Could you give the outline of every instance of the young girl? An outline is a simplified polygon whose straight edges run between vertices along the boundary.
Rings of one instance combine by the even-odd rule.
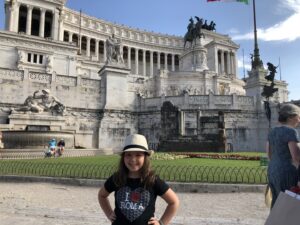
[[[104,186],[99,190],[98,199],[101,207],[107,217],[112,223],[114,225],[145,225],[149,224],[156,225],[168,225],[175,214],[179,205],[179,201],[175,193],[167,184],[154,174],[150,167],[150,160],[149,158],[153,151],[148,149],[148,145],[146,139],[143,135],[135,134],[126,137],[124,146],[119,165],[118,171],[106,180]],[[167,205],[165,211],[160,219],[154,218],[155,207],[155,203],[157,195],[161,196],[166,201]],[[108,197],[111,192],[115,192],[115,209],[113,210],[109,202]]]

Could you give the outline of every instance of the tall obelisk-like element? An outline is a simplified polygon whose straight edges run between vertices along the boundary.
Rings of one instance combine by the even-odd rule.
[[[253,0],[253,11],[254,27],[254,52],[252,62],[252,70],[255,69],[263,68],[263,63],[261,59],[260,58],[259,50],[258,45],[257,36],[256,19],[256,13],[255,4],[255,0]]]

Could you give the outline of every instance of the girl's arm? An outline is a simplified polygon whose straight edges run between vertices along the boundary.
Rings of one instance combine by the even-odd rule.
[[[149,222],[148,224],[160,224],[165,225],[169,224],[171,220],[174,216],[179,206],[179,200],[177,196],[174,191],[170,188],[166,191],[166,193],[161,196],[166,202],[167,204],[167,206],[160,220],[161,222],[162,223],[157,223],[157,221],[153,220],[152,220],[154,223]]]
[[[106,187],[103,187],[99,190],[98,195],[98,199],[100,206],[108,219],[112,222],[116,219],[115,213],[114,212],[111,207],[110,203],[108,199],[109,194],[111,194],[104,188]]]

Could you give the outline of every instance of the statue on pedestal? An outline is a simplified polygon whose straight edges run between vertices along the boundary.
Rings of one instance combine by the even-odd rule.
[[[197,21],[195,24],[193,18],[191,17],[189,21],[191,21],[190,22],[187,27],[188,30],[184,37],[184,49],[185,47],[187,42],[190,42],[191,46],[190,44],[191,47],[195,44],[197,39],[202,39],[200,38],[205,36],[204,35],[201,30],[203,25],[203,19],[198,18],[200,17],[195,16],[195,17]]]
[[[106,64],[112,63],[123,64],[124,64],[123,55],[123,47],[121,42],[122,41],[116,38],[115,37],[113,33],[112,36],[107,39],[106,42],[106,57],[107,55]]]

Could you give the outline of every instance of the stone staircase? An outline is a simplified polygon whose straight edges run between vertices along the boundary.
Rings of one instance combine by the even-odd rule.
[[[45,156],[44,150],[28,149],[0,149],[0,160],[3,159],[33,159],[44,158]],[[89,156],[106,155],[110,155],[115,153],[110,149],[65,149],[62,156],[60,157],[82,157]]]

